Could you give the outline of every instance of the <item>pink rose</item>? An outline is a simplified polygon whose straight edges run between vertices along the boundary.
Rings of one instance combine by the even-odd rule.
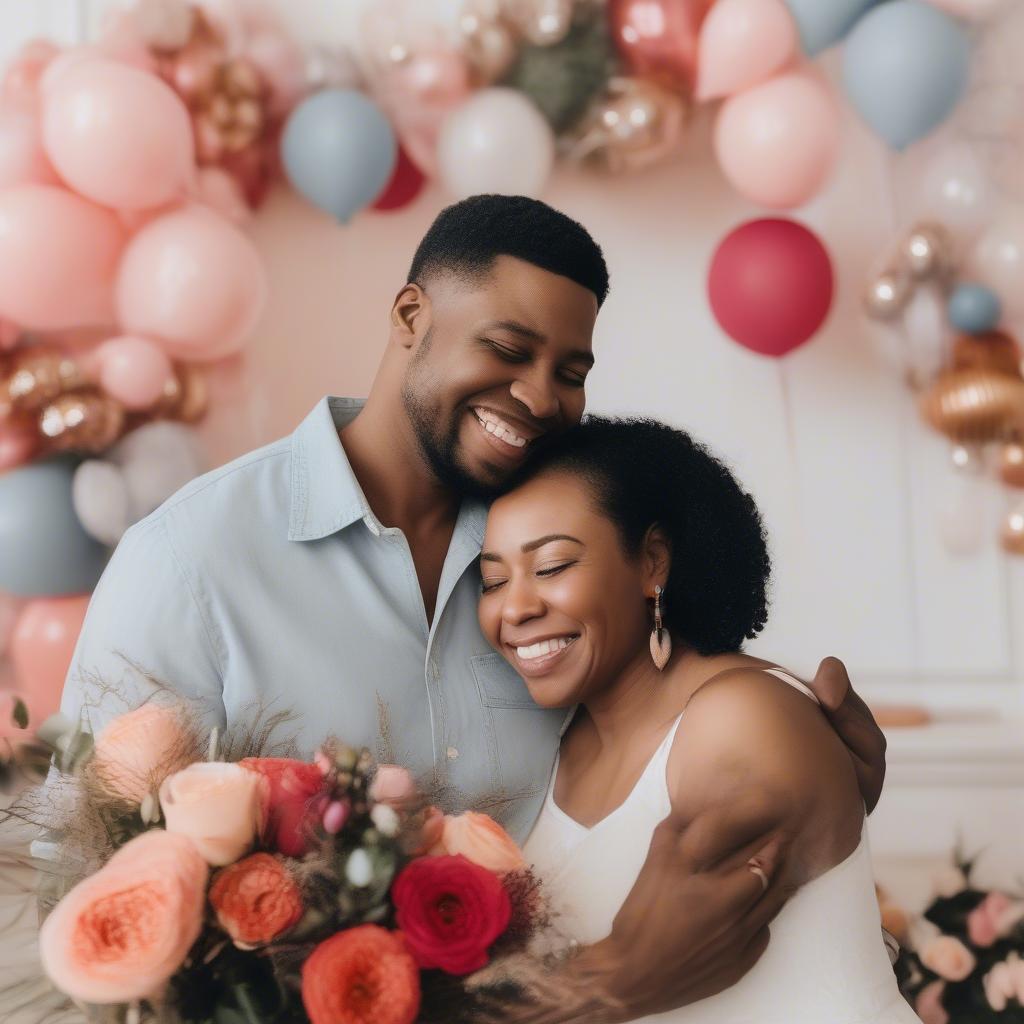
[[[188,836],[208,863],[214,866],[222,866],[236,861],[251,848],[260,827],[266,782],[259,774],[249,771],[237,764],[209,762],[194,764],[168,777],[160,787],[159,796],[168,831]]]
[[[972,973],[976,965],[975,957],[971,953],[958,939],[950,936],[940,935],[925,946],[921,954],[921,962],[928,968],[946,980],[957,982],[964,980]]]
[[[72,998],[94,1004],[115,1004],[158,995],[166,981],[177,971],[201,931],[208,867],[189,839],[160,830],[151,830],[128,842],[101,870],[75,886],[59,903],[43,924],[39,936],[40,959],[47,974],[57,987]]]
[[[195,755],[179,712],[153,704],[148,704],[114,719],[96,737],[91,769],[95,778],[108,794],[134,804],[141,804],[147,795],[155,792],[166,777],[188,764]]]
[[[942,1004],[941,999],[946,983],[942,981],[935,981],[924,987],[917,996],[914,1009],[923,1024],[948,1024],[949,1016]]]
[[[430,851],[432,855],[464,856],[468,860],[497,874],[504,874],[525,869],[526,863],[521,851],[505,830],[489,816],[475,812],[466,812],[457,816],[445,816],[444,829],[439,843]]]
[[[1010,1000],[1016,1000],[1024,1006],[1024,961],[1020,961],[1019,955],[1015,952],[1010,954],[1006,961],[996,964],[983,980],[983,984],[986,998],[991,1008],[998,1013],[1005,1010]]]
[[[967,921],[968,936],[972,944],[979,947],[989,947],[1001,936],[1000,922],[1009,909],[1012,901],[1002,892],[992,892],[968,914]]]
[[[401,805],[412,799],[416,793],[416,786],[409,772],[400,766],[384,764],[378,766],[370,787],[369,794],[372,801],[394,805]]]

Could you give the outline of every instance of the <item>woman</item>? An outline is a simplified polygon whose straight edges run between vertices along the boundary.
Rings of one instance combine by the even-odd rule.
[[[736,847],[767,834],[785,833],[790,841],[778,883],[798,890],[774,922],[768,951],[732,989],[657,1018],[693,1024],[779,1021],[788,1024],[892,1024],[917,1020],[900,996],[882,939],[864,828],[865,814],[849,757],[804,686],[780,668],[741,653],[742,643],[765,626],[770,565],[762,524],[755,504],[721,463],[683,432],[648,420],[591,419],[544,453],[490,512],[481,562],[480,622],[490,642],[523,677],[535,702],[545,707],[580,706],[564,736],[546,802],[524,850],[554,899],[563,931],[587,945],[605,938],[643,863],[656,825],[670,814],[689,820],[726,803],[754,828]]]

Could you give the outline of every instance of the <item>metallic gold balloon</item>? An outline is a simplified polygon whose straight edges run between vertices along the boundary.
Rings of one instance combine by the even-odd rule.
[[[1021,350],[1016,341],[1007,333],[1000,331],[990,331],[978,335],[965,334],[958,337],[954,344],[952,356],[953,367],[957,369],[975,369],[988,370],[1015,378],[1022,378]]]
[[[7,375],[0,385],[0,400],[15,412],[34,412],[64,393],[85,385],[85,379],[76,361],[61,353],[52,350],[30,349],[16,355],[10,362]]]
[[[466,0],[458,18],[458,27],[461,38],[461,48],[470,67],[475,81],[481,85],[491,84],[504,76],[513,65],[518,55],[519,45],[514,32],[501,17],[501,7],[498,0]]]
[[[924,223],[914,227],[903,243],[901,255],[903,263],[915,279],[921,281],[946,275],[953,267],[953,240],[948,230],[940,224]]]
[[[1016,438],[1024,434],[1024,382],[991,371],[970,369],[949,371],[941,375],[920,399],[920,410],[926,422],[958,444],[982,443]]]
[[[551,46],[561,42],[567,37],[572,26],[573,14],[573,0],[503,0],[503,11],[507,18],[522,34],[531,43],[538,46]]]
[[[125,423],[125,414],[122,405],[108,396],[95,392],[81,392],[61,396],[42,410],[39,419],[39,429],[50,451],[77,451],[97,454],[107,449],[121,436]]]
[[[877,320],[887,321],[896,318],[907,305],[913,290],[913,285],[909,274],[898,269],[890,268],[884,271],[869,284],[864,296],[864,306],[868,315]]]
[[[1024,555],[1024,506],[1010,512],[1004,521],[1001,538],[1003,550],[1015,555]]]
[[[199,367],[187,364],[181,364],[175,367],[175,376],[169,380],[165,386],[163,395],[159,403],[152,412],[153,417],[173,419],[188,423],[195,423],[202,419],[209,406],[208,384],[205,372]]]
[[[1014,442],[1003,447],[999,461],[999,476],[1003,483],[1013,488],[1024,488],[1024,447],[1019,443]]]
[[[607,95],[587,115],[570,150],[572,158],[615,173],[637,169],[654,164],[673,152],[681,141],[691,108],[689,102],[681,96],[647,80],[630,78],[615,78],[610,81]]]

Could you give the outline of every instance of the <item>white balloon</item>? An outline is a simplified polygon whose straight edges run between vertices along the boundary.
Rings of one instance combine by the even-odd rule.
[[[107,453],[107,457],[118,466],[123,474],[128,498],[128,512],[132,522],[138,521],[151,513],[203,470],[200,449],[193,430],[182,424],[162,421],[145,425],[129,434]]]
[[[902,321],[907,344],[906,352],[908,372],[914,385],[921,385],[934,377],[947,363],[950,345],[950,332],[946,316],[944,303],[939,293],[931,287],[923,286],[917,288],[904,310]]]
[[[120,468],[104,460],[94,459],[83,462],[77,469],[73,478],[72,499],[75,512],[85,531],[100,543],[110,546],[115,546],[129,526],[128,497],[124,478]]]
[[[984,166],[976,150],[966,142],[956,142],[945,147],[928,161],[921,183],[921,214],[926,217],[932,217],[952,228],[968,232],[977,232],[986,227],[993,218],[994,206],[993,190]]]
[[[438,163],[440,177],[448,191],[459,199],[482,193],[495,193],[536,197],[541,194],[551,174],[555,157],[555,140],[550,126],[534,104],[516,90],[498,87],[480,90],[445,120],[438,143]]]
[[[1024,210],[1017,208],[1004,208],[997,219],[986,229],[979,239],[970,258],[969,265],[973,280],[986,285],[997,293],[1002,304],[1005,320],[1024,315]]]

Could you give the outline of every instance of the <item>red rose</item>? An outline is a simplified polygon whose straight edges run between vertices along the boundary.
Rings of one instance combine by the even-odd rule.
[[[439,968],[449,974],[461,976],[484,967],[488,963],[487,949],[508,927],[511,915],[511,902],[502,882],[496,875],[460,856],[423,857],[413,861],[401,872],[392,889],[398,924],[417,963],[423,968]]]
[[[267,794],[263,810],[263,824],[260,835],[265,844],[287,856],[300,857],[306,853],[312,825],[317,817],[314,799],[324,789],[324,776],[316,765],[285,758],[247,758],[239,762],[242,767],[264,776],[268,781]]]
[[[317,946],[302,968],[302,999],[311,1024],[412,1024],[419,1010],[420,998],[419,972],[415,962],[400,937],[376,925],[362,925],[334,935]]]
[[[299,889],[279,859],[267,853],[256,853],[221,870],[215,875],[208,897],[220,924],[236,943],[255,945],[267,943],[296,924],[304,911]]]

